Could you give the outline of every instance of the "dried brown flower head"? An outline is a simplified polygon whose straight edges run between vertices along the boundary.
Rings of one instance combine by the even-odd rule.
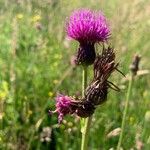
[[[94,63],[94,78],[90,85],[87,88],[85,94],[85,98],[89,101],[95,105],[99,105],[106,101],[107,98],[108,88],[111,88],[115,90],[119,90],[119,88],[112,83],[113,82],[108,81],[108,79],[113,71],[117,70],[118,71],[118,69],[117,69],[118,63],[115,63],[115,54],[113,48],[109,47],[107,48],[103,48],[102,54],[98,56],[97,57]]]
[[[130,69],[133,75],[135,76],[136,75],[138,70],[139,70],[139,64],[141,59],[141,55],[140,57],[137,53],[134,57],[130,66]]]

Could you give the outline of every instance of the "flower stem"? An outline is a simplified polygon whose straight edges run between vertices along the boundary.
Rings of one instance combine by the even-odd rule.
[[[123,136],[124,131],[125,127],[126,119],[128,108],[130,95],[132,90],[133,79],[133,75],[131,75],[131,80],[130,78],[129,83],[126,97],[125,106],[123,114],[123,117],[121,127],[121,131],[118,143],[117,148],[117,150],[120,150],[121,148],[121,147]]]
[[[89,131],[92,117],[87,117],[89,118],[83,119],[81,121],[81,126],[82,124],[81,128],[82,138],[81,146],[81,150],[87,150],[88,143]],[[87,66],[83,66],[82,79],[82,97],[84,97],[85,91],[85,89],[87,85]]]
[[[85,91],[86,85],[87,87],[87,66],[83,66],[82,77],[82,97],[84,97]]]
[[[92,116],[85,119],[84,120],[84,124],[82,132],[82,137],[81,150],[87,150],[89,135],[90,126],[92,118],[92,117]]]

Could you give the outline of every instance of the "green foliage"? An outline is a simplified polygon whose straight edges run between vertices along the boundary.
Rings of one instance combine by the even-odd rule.
[[[70,64],[70,58],[75,53],[77,46],[77,41],[67,41],[65,31],[65,20],[72,10],[84,7],[91,8],[97,10],[102,9],[110,21],[112,29],[112,45],[116,48],[117,59],[120,63],[120,70],[126,74],[129,74],[129,66],[135,53],[139,53],[142,57],[140,68],[142,70],[149,69],[149,59],[150,55],[149,50],[150,44],[149,40],[150,34],[149,30],[150,26],[150,13],[148,0],[118,1],[120,0],[101,1],[97,0],[84,0],[80,1],[74,0],[30,0],[26,1],[20,0],[6,0],[0,2],[0,149],[17,150],[32,149],[47,150],[45,149],[70,150],[78,150],[80,146],[81,136],[79,119],[67,116],[62,125],[58,126],[57,121],[57,116],[48,116],[48,109],[54,110],[55,98],[56,94],[60,92],[70,95],[74,95],[81,92],[81,68],[73,68]],[[97,109],[93,119],[93,123],[91,128],[89,149],[95,150],[100,149],[105,149],[116,148],[118,140],[118,135],[107,138],[108,133],[121,126],[122,115],[128,80],[118,73],[114,73],[111,80],[121,88],[121,92],[110,91],[108,101]],[[136,76],[132,91],[132,96],[130,101],[125,133],[123,139],[123,149],[137,149],[138,142],[142,142],[145,150],[148,150],[150,145],[150,138],[149,121],[144,119],[145,114],[149,109],[150,101],[149,86],[150,80],[147,74]],[[50,142],[41,142],[41,134],[46,126],[51,128]],[[93,77],[90,71],[89,80]]]

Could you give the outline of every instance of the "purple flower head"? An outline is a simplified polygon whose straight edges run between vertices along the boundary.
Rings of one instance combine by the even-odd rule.
[[[60,95],[59,94],[56,98],[56,110],[54,111],[49,111],[50,114],[57,113],[58,113],[58,122],[61,123],[62,121],[64,116],[70,114],[75,114],[79,116],[80,117],[84,117],[82,118],[88,117],[94,113],[95,108],[93,104],[88,101],[84,100],[84,101],[80,99],[76,100],[75,100],[72,98],[68,96]]]
[[[82,9],[80,10],[74,11],[68,20],[66,26],[66,30],[68,37],[69,37],[76,40],[80,43],[76,57],[76,61],[75,61],[77,65],[89,65],[93,64],[96,56],[94,44],[100,42],[105,42],[110,36],[110,30],[107,22],[106,19],[102,13],[103,12],[96,12],[86,9]]]
[[[70,17],[67,22],[66,30],[69,37],[78,41],[81,43],[90,42],[91,43],[99,42],[103,42],[107,40],[110,36],[110,30],[107,22],[106,19],[102,13],[103,12],[96,12],[86,9],[82,9],[80,10],[74,11]]]
[[[73,101],[73,99],[71,97],[63,95],[58,95],[56,98],[56,110],[54,111],[50,111],[50,113],[58,113],[58,122],[61,123],[63,119],[64,116],[68,114],[73,114],[75,111],[76,110],[75,101]]]

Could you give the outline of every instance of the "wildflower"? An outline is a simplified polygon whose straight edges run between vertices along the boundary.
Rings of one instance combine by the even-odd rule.
[[[0,120],[2,120],[5,114],[2,112],[0,112]]]
[[[56,98],[56,110],[54,111],[50,111],[50,113],[58,113],[58,122],[61,123],[63,119],[64,116],[68,114],[73,114],[75,111],[74,103],[72,98],[68,96],[60,95],[59,94]]]
[[[135,122],[135,119],[132,115],[130,118],[129,116],[129,122],[132,126]]]
[[[58,113],[58,122],[61,123],[63,119],[63,117],[69,114],[74,114],[78,115],[78,116],[83,118],[88,117],[94,113],[95,108],[93,104],[92,104],[88,101],[84,100],[84,101],[79,99],[77,100],[76,100],[71,97],[63,95],[58,95],[56,98],[56,110],[54,111],[49,111],[50,114],[57,113]]]
[[[9,93],[8,83],[6,81],[2,81],[4,82],[1,82],[0,87],[0,100],[5,100]]]
[[[41,16],[39,15],[35,15],[34,17],[33,15],[32,21],[35,23],[40,21],[41,20]]]
[[[62,55],[58,54],[55,54],[54,57],[56,59],[62,59]]]
[[[94,44],[100,42],[105,42],[110,36],[110,30],[107,23],[106,19],[102,13],[103,12],[94,12],[90,10],[86,9],[80,9],[82,10],[74,11],[67,22],[66,29],[67,35],[71,38],[77,40],[80,44],[78,50],[76,61],[77,64],[88,65],[92,64],[94,62],[95,58],[96,57]]]
[[[40,135],[40,141],[43,142],[50,142],[51,141],[52,129],[49,127],[45,127],[42,129],[42,133]]]
[[[58,84],[59,81],[55,79],[54,81],[53,79],[53,82],[54,84]]]
[[[147,111],[145,114],[145,122],[149,123],[150,121],[150,111]]]
[[[32,110],[28,110],[27,114],[27,118],[31,118],[29,117],[33,114]]]
[[[58,62],[57,61],[53,63],[53,66],[56,67],[58,66]]]
[[[28,113],[29,116],[33,114],[32,110],[29,110]]]
[[[97,13],[90,10],[84,9],[80,9],[82,10],[74,11],[72,14],[68,23],[67,24],[67,32],[68,36],[80,42],[80,43],[89,42],[95,43],[98,42],[102,42],[106,41],[109,37],[110,33],[110,31],[107,24],[106,20],[102,13],[103,12],[97,12]]]
[[[23,18],[23,14],[19,13],[19,15],[18,13],[16,17],[17,17],[18,20],[19,18],[21,20]]]
[[[50,91],[49,93],[48,91],[48,96],[53,97],[54,93]]]

